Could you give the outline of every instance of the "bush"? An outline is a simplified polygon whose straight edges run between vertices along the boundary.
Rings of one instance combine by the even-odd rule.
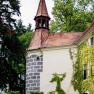
[[[20,92],[18,91],[11,91],[7,92],[7,94],[20,94]]]
[[[55,94],[55,91],[51,91],[53,92],[49,92],[46,94]]]
[[[43,92],[31,92],[31,94],[43,94]]]
[[[48,94],[67,94],[63,91],[51,91],[53,92],[49,92]]]

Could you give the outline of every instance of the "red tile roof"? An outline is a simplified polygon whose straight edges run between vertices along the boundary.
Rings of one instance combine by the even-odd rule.
[[[40,29],[39,31],[38,28],[36,32],[35,30],[35,33],[31,43],[30,44],[29,48],[27,49],[29,50],[41,48],[51,47],[60,46],[72,45],[76,43],[82,35],[84,33],[80,32],[70,32],[62,33],[64,32],[56,33],[48,33],[48,30],[44,29]]]
[[[28,50],[33,49],[43,48],[42,47],[42,43],[44,43],[44,40],[45,42],[48,36],[48,30],[46,29],[36,29],[36,31],[34,33],[33,38],[29,46]]]
[[[49,36],[45,42],[44,41],[43,47],[47,47],[60,46],[72,45],[75,44],[82,35],[84,33],[80,32],[68,32],[64,33],[63,32],[59,33],[49,34]]]

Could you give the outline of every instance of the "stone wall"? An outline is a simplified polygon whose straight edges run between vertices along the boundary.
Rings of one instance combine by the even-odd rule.
[[[40,73],[43,72],[43,55],[40,55],[34,54],[32,55],[28,57],[27,56],[26,70],[26,94],[29,94],[29,92],[34,91],[40,91]]]

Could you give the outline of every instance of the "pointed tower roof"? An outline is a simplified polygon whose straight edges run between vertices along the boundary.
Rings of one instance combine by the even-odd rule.
[[[37,12],[36,17],[40,16],[44,16],[49,17],[47,9],[45,0],[40,0]]]

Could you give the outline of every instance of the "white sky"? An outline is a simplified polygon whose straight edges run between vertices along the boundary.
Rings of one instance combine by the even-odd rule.
[[[23,24],[27,26],[30,22],[31,23],[33,28],[34,28],[35,25],[34,18],[36,14],[38,6],[40,0],[20,0],[21,7],[20,12],[21,10],[21,19],[23,20]],[[47,7],[50,18],[53,18],[51,14],[52,9],[54,2],[51,0],[45,0],[46,2]]]

